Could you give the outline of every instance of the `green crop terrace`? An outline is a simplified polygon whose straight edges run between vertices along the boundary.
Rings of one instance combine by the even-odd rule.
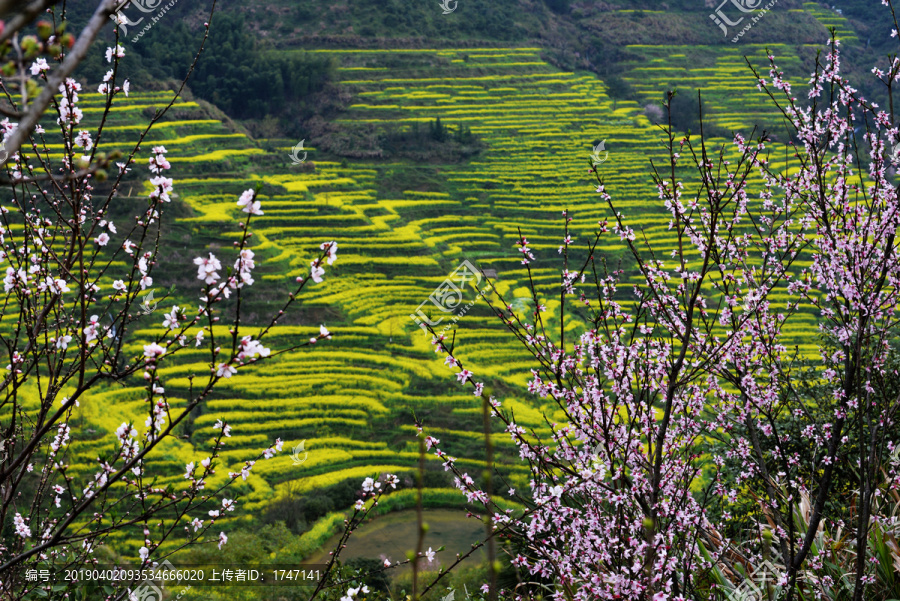
[[[688,61],[670,48],[641,47],[648,60],[633,65],[627,76],[646,102],[612,102],[602,81],[592,74],[561,72],[543,61],[537,48],[480,48],[428,50],[319,50],[340,59],[340,84],[353,94],[353,103],[339,119],[340,124],[405,127],[439,118],[452,127],[466,125],[485,142],[485,150],[467,163],[416,164],[406,161],[346,160],[317,156],[315,139],[306,140],[309,157],[303,168],[290,164],[288,154],[295,141],[266,141],[277,150],[232,131],[195,102],[182,102],[148,135],[124,196],[135,200],[146,194],[146,159],[151,145],[166,145],[177,198],[189,207],[171,226],[158,282],[178,288],[142,325],[147,333],[161,328],[162,314],[173,304],[195,304],[198,292],[190,260],[207,247],[231,262],[227,240],[237,235],[237,198],[242,190],[258,185],[265,215],[253,218],[253,248],[259,255],[257,279],[247,311],[250,324],[277,308],[294,276],[307,275],[309,262],[324,240],[338,241],[338,258],[323,283],[306,287],[299,316],[275,328],[267,346],[281,349],[310,336],[324,322],[335,338],[246,369],[223,384],[195,415],[185,437],[169,441],[161,451],[172,484],[181,482],[185,464],[207,456],[216,417],[225,418],[233,428],[217,478],[238,469],[277,436],[286,441],[284,454],[257,464],[247,482],[239,480],[230,496],[237,495],[246,524],[289,486],[302,492],[384,471],[411,472],[417,461],[414,419],[419,418],[453,456],[470,458],[462,465],[480,473],[481,399],[461,387],[409,316],[462,260],[497,272],[496,288],[523,311],[531,309],[527,278],[515,245],[520,228],[539,258],[533,269],[552,323],[558,321],[559,246],[563,237],[562,210],[569,209],[577,258],[609,209],[600,205],[588,167],[592,144],[604,139],[610,156],[600,169],[626,220],[666,252],[672,236],[647,168],[666,159],[662,133],[643,114],[643,103],[659,99],[667,84],[681,81]],[[524,393],[530,356],[490,315],[483,298],[456,324],[457,356],[514,412],[517,422],[543,436],[549,431],[540,410],[561,421],[563,417]],[[761,48],[744,46],[717,52],[706,68],[692,71],[692,85],[706,89],[719,125],[749,131],[755,118],[773,115],[739,55],[749,50],[756,64],[764,64]],[[88,435],[68,450],[73,470],[90,471],[98,454],[110,449],[110,434],[124,421],[145,421],[139,381],[83,399],[75,425]],[[135,91],[110,115],[105,130],[120,147],[139,133],[146,110],[164,104],[167,94]],[[173,406],[183,402],[191,373],[208,374],[205,357],[196,351],[162,372]],[[517,487],[527,484],[508,435],[496,434],[500,468]],[[605,236],[599,247],[611,266],[632,264],[617,236]],[[430,183],[388,192],[380,183],[387,172]],[[807,329],[792,331],[801,350],[810,351],[815,321],[810,314]],[[99,118],[100,96],[82,94],[86,121]],[[305,439],[308,461],[293,466],[289,448]],[[468,289],[465,303],[477,297]]]

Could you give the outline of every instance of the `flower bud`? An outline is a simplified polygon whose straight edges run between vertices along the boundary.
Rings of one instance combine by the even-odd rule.
[[[43,40],[48,40],[53,33],[53,28],[51,23],[44,20],[42,20],[37,23],[37,29],[39,37]]]

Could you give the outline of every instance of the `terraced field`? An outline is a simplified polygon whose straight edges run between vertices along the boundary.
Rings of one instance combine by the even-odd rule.
[[[762,124],[769,125],[770,131],[778,132],[776,115],[772,110],[771,100],[763,94],[755,93],[755,79],[745,56],[764,77],[768,77],[767,50],[776,56],[779,67],[788,74],[799,74],[801,70],[801,57],[814,53],[814,47],[797,47],[784,44],[746,45],[691,47],[669,46],[628,46],[626,50],[642,58],[631,62],[625,78],[634,88],[644,103],[658,105],[664,97],[666,90],[678,88],[684,92],[701,89],[704,108],[705,121],[729,130],[743,131],[754,125]]]
[[[351,91],[355,101],[341,120],[345,124],[405,127],[439,118],[452,127],[464,124],[485,141],[486,149],[470,163],[413,165],[388,161],[341,161],[317,156],[315,139],[306,140],[310,166],[296,167],[288,162],[289,140],[275,154],[212,118],[197,103],[183,102],[148,138],[144,146],[162,143],[168,147],[176,193],[193,211],[177,221],[168,264],[175,280],[191,281],[189,260],[204,245],[233,235],[238,193],[259,184],[265,216],[254,219],[254,250],[262,257],[260,299],[248,309],[252,320],[272,310],[287,278],[308,273],[309,260],[323,240],[338,240],[339,257],[325,282],[307,288],[299,325],[278,325],[269,346],[279,349],[327,324],[335,339],[249,369],[224,384],[195,417],[188,438],[170,442],[164,452],[171,465],[171,482],[180,481],[184,464],[204,458],[216,417],[224,417],[234,427],[225,456],[234,471],[276,436],[286,441],[285,449],[305,439],[309,460],[296,467],[287,454],[257,466],[248,480],[237,485],[244,520],[250,520],[288,486],[302,492],[383,471],[409,472],[417,463],[414,418],[422,419],[450,454],[470,458],[481,427],[481,400],[458,384],[410,316],[463,260],[497,273],[495,288],[524,311],[530,308],[527,277],[514,246],[520,229],[539,258],[532,272],[543,287],[551,323],[560,306],[556,299],[564,209],[574,218],[569,227],[577,245],[592,237],[598,220],[608,216],[598,201],[588,169],[591,146],[604,139],[610,155],[600,168],[625,217],[654,243],[666,243],[668,216],[660,210],[647,166],[666,157],[659,130],[644,117],[642,104],[609,100],[604,84],[592,74],[560,72],[541,60],[537,48],[466,50],[360,51],[321,50],[341,58],[341,84]],[[523,400],[529,357],[495,322],[481,299],[456,325],[460,359],[503,400],[522,426],[547,433],[539,408]],[[751,81],[737,77],[737,55],[719,53],[708,69],[694,75],[697,84],[719,82],[710,98],[721,125],[749,129],[753,116],[770,117]],[[70,463],[89,467],[109,434],[124,420],[142,419],[139,387],[105,391],[84,402],[82,427],[94,431],[97,440],[73,447]],[[649,48],[641,50],[655,61],[633,70],[633,83],[650,99],[672,65],[690,66],[677,54]],[[126,106],[114,114],[106,129],[123,141],[138,132],[134,115],[163,101],[165,95],[133,92]],[[167,391],[186,390],[189,374],[208,370],[199,352],[187,363],[169,368]],[[513,484],[521,486],[524,473],[515,463],[509,439],[499,436],[499,461]],[[610,264],[630,265],[617,238],[605,237],[600,247]],[[396,175],[409,176],[410,188],[387,194],[383,180]],[[170,303],[194,302],[182,289],[145,324],[155,328]],[[463,289],[465,303],[477,299],[474,290]],[[476,456],[468,464],[477,471],[482,464]],[[797,344],[808,343],[798,330]],[[100,97],[83,96],[97,105]]]
[[[751,44],[744,43],[709,46],[630,45],[625,48],[628,55],[635,57],[627,62],[628,69],[624,78],[635,90],[643,104],[659,104],[669,89],[701,90],[703,94],[704,112],[710,123],[728,130],[745,130],[755,125],[765,126],[772,134],[783,133],[780,114],[773,112],[771,102],[764,94],[754,93],[756,82],[748,63],[752,64],[763,77],[768,78],[770,68],[766,55],[774,56],[779,69],[789,76],[797,77],[796,82],[805,81],[814,67],[814,55],[825,46],[833,28],[843,47],[858,43],[858,38],[845,17],[814,2],[805,2],[802,9],[789,9],[790,14],[810,14],[823,26],[822,43],[814,45],[781,43]],[[765,28],[765,17],[753,27]]]

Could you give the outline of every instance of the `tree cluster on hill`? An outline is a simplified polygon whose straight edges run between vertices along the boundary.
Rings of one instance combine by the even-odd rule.
[[[335,64],[331,60],[304,53],[267,54],[255,36],[251,34],[240,15],[224,13],[217,16],[210,35],[210,43],[191,78],[189,85],[196,95],[215,104],[231,116],[242,119],[259,119],[269,114],[308,113],[311,108],[307,101],[310,95],[320,90],[334,77]],[[151,78],[174,78],[180,76],[185,64],[196,51],[197,39],[184,21],[177,21],[170,27],[157,27],[149,31],[144,42],[135,46],[144,59],[144,66]]]
[[[211,24],[209,41],[189,80],[188,86],[196,96],[217,106],[233,118],[261,120],[269,116],[282,120],[284,128],[319,111],[316,94],[335,78],[336,64],[334,60],[303,52],[273,53],[248,28],[243,16],[237,13],[218,13]],[[166,15],[165,27],[158,25],[148,30],[138,43],[129,44],[129,76],[134,84],[146,89],[164,82],[182,79],[198,48],[201,35],[189,25],[189,20],[180,15]],[[77,73],[88,80],[97,79],[106,69],[102,56],[88,56]]]
[[[701,117],[705,136],[710,137],[720,137],[730,139],[732,136],[732,132],[722,127],[717,126],[711,122],[709,108],[705,103],[701,114],[702,89],[698,96],[698,90],[691,88],[680,89],[668,100],[670,117],[674,128],[681,132],[690,132],[694,134],[699,134],[701,130]]]
[[[334,123],[315,116],[304,125],[310,136],[320,141],[318,150],[349,158],[388,159],[402,158],[417,161],[449,163],[463,161],[475,155],[484,148],[484,142],[467,127],[459,124],[454,127],[443,124],[439,117],[428,123],[427,128],[415,122],[408,127],[396,127],[389,123],[385,124],[362,123],[358,124]]]

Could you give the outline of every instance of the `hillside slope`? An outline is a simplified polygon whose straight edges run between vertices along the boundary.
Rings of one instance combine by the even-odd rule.
[[[355,98],[339,124],[349,128],[407,128],[439,118],[452,129],[463,124],[484,141],[484,150],[468,162],[440,164],[377,159],[320,160],[316,139],[307,140],[308,162],[296,166],[289,161],[290,141],[255,141],[228,128],[196,102],[179,103],[168,121],[153,131],[146,144],[164,143],[169,150],[175,192],[190,211],[177,219],[163,258],[160,285],[178,284],[177,292],[146,319],[146,328],[156,328],[169,304],[194,303],[191,259],[204,245],[214,250],[233,233],[237,195],[246,188],[259,186],[265,215],[254,219],[254,239],[265,289],[249,307],[248,327],[277,304],[283,281],[308,272],[308,261],[323,240],[338,240],[340,253],[329,280],[309,288],[299,315],[276,327],[271,346],[277,349],[306,338],[324,322],[334,334],[334,340],[282,356],[273,364],[246,368],[202,405],[185,435],[165,448],[173,485],[180,480],[184,464],[203,458],[217,417],[224,417],[234,428],[225,457],[233,471],[276,436],[292,446],[305,439],[309,460],[296,467],[287,454],[258,466],[235,490],[249,524],[287,487],[299,493],[388,470],[406,473],[416,465],[414,420],[422,420],[446,450],[478,466],[481,399],[457,384],[410,316],[463,261],[496,272],[495,287],[522,316],[534,309],[515,245],[520,230],[538,257],[530,274],[542,289],[548,326],[558,328],[558,249],[563,237],[562,210],[569,210],[575,257],[609,211],[598,205],[587,163],[592,146],[605,139],[609,157],[600,168],[624,216],[656,244],[669,241],[668,217],[656,203],[656,192],[646,174],[649,161],[665,159],[658,131],[637,103],[611,101],[602,82],[594,74],[562,72],[540,59],[538,48],[467,48],[397,51],[318,51],[340,58],[340,84]],[[529,366],[527,351],[508,335],[471,288],[463,288],[462,297],[473,306],[455,325],[459,357],[515,413],[517,421],[540,435],[548,433],[537,406],[524,395]],[[95,442],[72,446],[73,463],[87,469],[121,421],[142,420],[139,381],[134,388],[112,389],[84,403],[81,426],[92,430]],[[134,92],[109,126],[119,137],[136,132],[142,111],[161,102],[164,94]],[[746,88],[723,86],[716,97],[724,124],[749,130],[753,113],[724,112],[732,102],[747,102]],[[187,390],[189,376],[209,371],[200,354],[164,373],[173,401]],[[499,436],[499,464],[514,485],[523,485],[510,441]],[[610,264],[630,264],[617,237],[609,236],[599,246]],[[733,61],[716,61],[705,75],[711,81],[735,72]],[[756,63],[765,61],[761,47],[753,49]],[[429,469],[443,474],[438,461],[432,458]],[[810,341],[797,332],[801,348]],[[146,189],[128,193],[138,200]],[[422,61],[437,65],[422,71]]]
[[[520,230],[538,256],[530,276],[542,287],[547,322],[558,330],[559,247],[564,237],[563,210],[569,210],[571,235],[581,249],[610,211],[599,205],[587,157],[602,140],[609,156],[600,169],[624,216],[653,243],[669,243],[668,221],[647,172],[651,161],[666,160],[660,133],[645,111],[673,86],[704,91],[711,126],[748,133],[759,123],[779,133],[779,117],[758,90],[743,56],[765,73],[767,50],[800,82],[834,25],[858,51],[856,24],[815,4],[783,1],[738,44],[723,43],[720,30],[707,18],[711,9],[684,2],[653,11],[649,2],[563,3],[461,0],[455,13],[442,16],[437,1],[409,5],[394,0],[357,11],[344,2],[274,3],[224,3],[223,10],[245,11],[258,35],[282,53],[305,52],[335,59],[343,112],[303,122],[307,163],[292,165],[288,152],[298,139],[252,139],[202,103],[184,101],[144,142],[166,144],[183,213],[174,222],[162,263],[170,274],[159,286],[179,285],[176,294],[164,304],[193,303],[191,258],[203,248],[218,249],[233,233],[237,195],[259,185],[265,215],[254,220],[255,245],[265,290],[248,308],[251,325],[273,308],[286,280],[308,272],[309,261],[322,241],[338,240],[340,254],[328,281],[309,288],[301,311],[275,328],[274,349],[308,338],[324,322],[334,334],[334,340],[281,356],[274,364],[246,369],[203,404],[183,436],[165,449],[173,484],[180,482],[184,464],[204,458],[216,418],[224,416],[234,429],[226,457],[233,471],[276,436],[286,441],[286,449],[304,440],[309,459],[297,467],[287,454],[257,467],[235,490],[249,525],[286,489],[301,493],[387,471],[409,472],[417,462],[414,421],[420,419],[452,455],[472,458],[467,466],[480,469],[481,399],[464,389],[433,353],[428,338],[410,317],[463,261],[496,272],[496,288],[522,316],[534,309],[516,245]],[[504,331],[472,289],[463,288],[462,298],[473,307],[455,324],[459,358],[515,413],[517,422],[541,436],[549,431],[540,409],[561,421],[562,416],[526,397],[529,353]],[[91,429],[94,441],[72,446],[73,463],[85,469],[108,448],[109,436],[123,420],[144,421],[136,387],[111,389],[84,402],[82,428]],[[430,126],[439,118],[452,132],[463,125],[482,141],[481,151],[465,158],[411,160],[383,155],[385,137]],[[109,126],[124,141],[166,94],[136,90]],[[189,374],[209,371],[200,354],[167,372],[172,400],[187,389]],[[524,475],[507,436],[498,436],[500,469],[519,487]],[[611,267],[632,265],[617,237],[606,237],[598,247]],[[800,352],[810,352],[811,315],[806,326],[793,332]],[[597,73],[616,73],[630,90],[619,93]],[[193,6],[182,10],[186,19],[202,18]],[[147,317],[146,328],[158,327],[161,313]],[[443,475],[439,461],[430,458],[429,470]],[[138,200],[146,189],[127,194]]]

